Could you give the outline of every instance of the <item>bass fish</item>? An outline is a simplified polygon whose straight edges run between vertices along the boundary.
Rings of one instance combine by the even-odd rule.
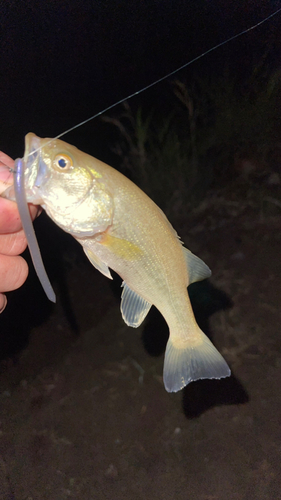
[[[122,277],[121,314],[126,324],[135,328],[141,325],[153,304],[160,312],[169,326],[169,338],[166,348],[164,363],[164,384],[167,392],[177,392],[192,381],[208,378],[219,379],[230,375],[230,370],[226,362],[197,324],[192,309],[187,291],[187,287],[194,282],[210,277],[211,271],[207,265],[183,246],[171,224],[157,205],[136,185],[115,169],[61,140],[43,139],[30,132],[25,139],[24,170],[24,187],[28,203],[41,205],[57,225],[70,234],[80,243],[93,266],[108,278],[112,279],[110,268]]]

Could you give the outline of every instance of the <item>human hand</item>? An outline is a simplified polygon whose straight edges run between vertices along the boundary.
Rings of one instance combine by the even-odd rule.
[[[13,184],[13,176],[9,169],[14,167],[14,160],[0,151],[0,314],[5,308],[7,303],[7,299],[4,293],[19,288],[25,281],[28,275],[28,267],[26,262],[20,255],[25,249],[27,245],[27,241],[24,233],[16,203],[3,198],[1,198],[1,194],[9,185]],[[34,219],[39,210],[39,206],[29,205],[31,216]]]

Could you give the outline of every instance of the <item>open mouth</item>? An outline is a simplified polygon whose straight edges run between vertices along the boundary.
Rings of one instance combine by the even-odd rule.
[[[47,179],[48,175],[48,171],[46,163],[43,161],[41,153],[41,139],[34,134],[30,133],[26,135],[25,144],[25,153],[23,161],[25,166],[24,173],[24,181],[27,201],[36,204],[41,204],[42,201],[40,193],[40,189],[43,183]]]

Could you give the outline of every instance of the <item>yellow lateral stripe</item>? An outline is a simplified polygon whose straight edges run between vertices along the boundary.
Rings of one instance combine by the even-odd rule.
[[[143,252],[138,246],[127,240],[114,237],[107,233],[100,243],[107,247],[116,255],[124,259],[129,260],[134,260],[138,258]]]

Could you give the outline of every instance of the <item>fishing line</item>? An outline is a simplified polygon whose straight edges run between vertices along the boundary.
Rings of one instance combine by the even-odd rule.
[[[276,15],[281,12],[281,8],[280,8],[274,12],[261,21],[250,27],[244,30],[207,50],[181,66],[162,77],[149,84],[137,91],[125,97],[103,109],[103,110],[82,121],[76,125],[71,127],[46,143],[46,145],[50,144],[54,140],[58,139],[62,137],[68,133],[82,126],[101,115],[128,100],[140,94],[156,85],[161,82],[174,75],[185,68],[204,57],[208,54],[228,43],[253,30],[260,26]],[[40,148],[33,150],[32,154],[40,150]]]

